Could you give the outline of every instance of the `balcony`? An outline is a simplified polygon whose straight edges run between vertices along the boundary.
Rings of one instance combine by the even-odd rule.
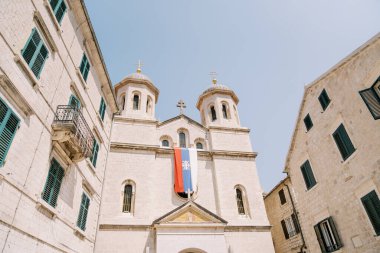
[[[68,105],[59,105],[57,108],[52,126],[54,133],[52,137],[53,141],[57,141],[68,157],[74,162],[78,162],[88,157],[91,157],[94,140],[94,137],[81,112],[78,108]]]

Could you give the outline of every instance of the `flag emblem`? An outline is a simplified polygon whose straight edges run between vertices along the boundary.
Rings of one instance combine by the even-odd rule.
[[[197,187],[197,150],[192,148],[175,148],[174,151],[174,184],[175,192],[180,193],[186,193],[190,190],[190,193],[195,191]]]

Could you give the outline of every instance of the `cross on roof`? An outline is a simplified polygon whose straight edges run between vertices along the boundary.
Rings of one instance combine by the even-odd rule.
[[[141,73],[141,68],[143,65],[142,61],[140,60],[138,60],[137,69],[137,73]]]
[[[178,101],[177,106],[179,109],[180,107],[180,114],[183,114],[184,107],[185,109],[186,107],[185,103],[182,99]]]

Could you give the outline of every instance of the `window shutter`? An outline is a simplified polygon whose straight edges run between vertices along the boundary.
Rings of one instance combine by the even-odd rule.
[[[361,199],[362,202],[369,218],[377,235],[380,235],[380,202],[379,198],[374,190],[369,193],[363,197]]]
[[[326,253],[327,251],[323,240],[322,237],[319,227],[319,224],[315,225],[314,228],[316,233],[317,239],[319,243],[322,253]]]
[[[300,231],[300,227],[297,219],[294,213],[291,215],[291,217],[295,228],[297,235]]]
[[[333,134],[333,137],[337,145],[343,159],[344,160],[346,160],[355,150],[355,149],[347,133],[343,124],[341,124]]]
[[[50,167],[47,179],[44,190],[42,196],[43,199],[52,206],[55,207],[56,205],[62,181],[64,175],[64,171],[63,169],[55,159],[53,159]]]
[[[311,166],[309,161],[307,160],[301,167],[301,169],[307,189],[309,189],[315,185],[316,183],[312,170]]]
[[[330,98],[329,98],[327,93],[325,89],[323,89],[323,90],[318,98],[319,101],[324,111],[327,108],[330,102]]]
[[[307,130],[308,131],[313,127],[313,123],[311,118],[309,114],[307,114],[304,119],[304,123]]]
[[[20,121],[19,119],[7,105],[1,100],[0,101],[0,165],[1,167],[4,163],[5,159],[10,147],[14,137]]]
[[[282,188],[279,192],[279,196],[281,204],[282,205],[286,203],[286,199],[285,196],[284,191]]]
[[[87,79],[90,67],[88,59],[85,53],[84,52],[80,66],[80,71],[84,80],[86,81]]]
[[[71,95],[70,99],[69,104],[70,105],[78,109],[82,108],[81,107],[81,104],[79,100],[76,96],[72,95]]]
[[[55,12],[55,15],[58,22],[61,23],[62,20],[67,8],[65,3],[64,0],[60,0],[61,2]]]
[[[334,237],[336,241],[337,249],[341,248],[342,246],[342,244],[339,236],[334,222],[331,216],[330,218],[329,216],[328,221],[329,223],[331,228],[334,235]]]
[[[284,233],[285,239],[289,239],[289,234],[287,230],[286,225],[284,220],[281,220],[281,225]]]
[[[102,120],[104,120],[105,111],[106,109],[106,105],[104,100],[102,96],[99,110],[99,114],[100,114]]]
[[[37,47],[41,41],[41,39],[36,29],[37,28],[33,28],[31,35],[28,40],[25,46],[22,51],[23,58],[25,59],[26,63],[30,64],[30,63],[32,60],[33,56],[34,56],[37,49]]]
[[[366,105],[371,113],[375,120],[380,119],[380,99],[376,92],[373,88],[368,88],[370,89],[363,90],[359,92]]]
[[[96,140],[94,138],[94,141],[92,153],[91,161],[94,167],[96,167],[97,160],[98,154],[99,146]]]
[[[90,201],[90,200],[85,193],[82,193],[80,208],[77,221],[77,225],[81,230],[85,231],[88,212]]]
[[[63,0],[50,0],[50,4],[53,11],[56,12],[56,8],[57,8],[59,2]]]

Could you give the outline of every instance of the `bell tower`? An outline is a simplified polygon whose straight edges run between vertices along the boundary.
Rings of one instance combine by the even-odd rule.
[[[115,85],[115,90],[117,101],[120,111],[120,115],[129,118],[140,119],[155,120],[155,105],[157,102],[159,94],[159,91],[154,85],[150,78],[145,75],[141,73],[141,62],[139,62],[136,72],[129,75],[120,82]]]
[[[212,81],[212,86],[206,90],[199,96],[198,101],[196,105],[201,114],[201,120],[203,125],[207,127],[212,126],[219,127],[236,128],[240,128],[240,122],[237,107],[239,100],[233,90],[224,85],[218,83],[217,79],[214,77]]]

